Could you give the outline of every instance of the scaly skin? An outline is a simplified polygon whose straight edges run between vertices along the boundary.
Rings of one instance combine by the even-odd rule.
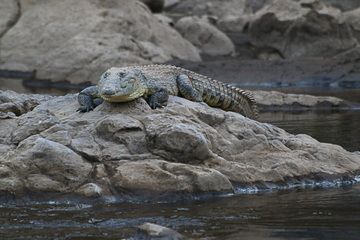
[[[143,66],[136,66],[117,68],[111,68],[102,75],[97,86],[93,86],[85,89],[79,93],[78,100],[81,106],[78,111],[85,112],[92,110],[104,100],[111,102],[127,102],[143,96],[152,108],[166,106],[168,95],[180,96],[193,101],[204,102],[213,107],[218,107],[224,110],[229,111],[237,112],[251,118],[256,119],[258,115],[257,105],[251,93],[210,78],[182,68],[169,65],[147,65]]]

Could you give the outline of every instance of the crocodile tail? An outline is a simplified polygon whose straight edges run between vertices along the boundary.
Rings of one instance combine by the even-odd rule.
[[[204,102],[211,106],[220,108],[226,111],[230,111],[237,112],[247,117],[254,119],[258,119],[258,110],[256,102],[251,92],[246,91],[229,85],[213,79],[208,79],[207,83],[203,89],[203,98]]]

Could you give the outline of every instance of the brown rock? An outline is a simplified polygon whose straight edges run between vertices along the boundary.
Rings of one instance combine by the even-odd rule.
[[[232,185],[224,175],[217,171],[209,168],[184,164],[178,163],[173,163],[161,160],[155,160],[124,161],[120,161],[116,166],[114,170],[114,174],[111,178],[112,185],[120,191],[128,191],[142,194],[150,192],[154,193],[179,192],[213,192],[232,191]]]
[[[123,104],[104,104],[89,113],[77,113],[76,95],[65,95],[41,103],[31,111],[14,118],[1,120],[0,129],[0,151],[4,157],[0,159],[0,191],[11,192],[19,196],[26,191],[45,192],[76,193],[86,197],[100,197],[131,193],[137,194],[154,193],[158,195],[177,192],[192,193],[233,191],[237,183],[248,185],[265,182],[278,183],[285,183],[292,178],[300,179],[316,176],[317,181],[341,175],[350,175],[360,169],[360,154],[348,152],[339,146],[319,142],[307,135],[292,135],[279,128],[252,120],[235,113],[209,107],[203,103],[191,102],[183,98],[170,97],[168,106],[162,109],[151,110],[143,99]],[[284,94],[278,104],[284,104],[291,100]],[[38,122],[48,123],[43,125]]]

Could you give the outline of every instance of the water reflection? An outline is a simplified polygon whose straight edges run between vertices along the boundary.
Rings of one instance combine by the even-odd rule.
[[[110,204],[101,204],[92,206],[51,204],[40,204],[28,206],[0,206],[0,233],[3,239],[29,239],[35,237],[39,239],[66,239],[70,238],[93,239],[105,239],[128,238],[136,235],[136,231],[134,227],[145,222],[152,222],[170,227],[191,238],[236,239],[341,239],[353,240],[360,238],[360,189],[357,185],[356,187],[321,190],[308,190],[288,191],[214,199],[210,201],[197,201],[166,204],[132,204],[128,203]]]
[[[356,111],[351,111],[329,112],[331,111],[302,112],[298,113],[294,112],[270,112],[261,114],[260,121],[264,122],[268,122],[286,130],[287,131],[294,134],[300,134],[302,133],[307,134],[322,142],[332,143],[340,145],[350,151],[360,151],[360,110]]]

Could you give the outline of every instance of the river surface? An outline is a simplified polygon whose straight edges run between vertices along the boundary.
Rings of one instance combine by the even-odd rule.
[[[305,189],[297,189],[240,194],[229,196],[222,196],[204,199],[197,199],[167,203],[82,203],[78,201],[58,202],[53,201],[45,202],[22,202],[12,203],[0,202],[0,239],[144,239],[138,237],[135,227],[145,222],[150,222],[169,227],[188,237],[195,239],[234,239],[277,240],[281,239],[308,240],[320,239],[329,240],[345,239],[350,240],[360,240],[360,185],[339,185],[335,188],[328,185],[320,187],[309,187]],[[295,134],[302,133],[308,134],[320,141],[338,144],[350,151],[360,151],[360,110],[353,111],[293,112],[269,112],[261,114],[260,121],[271,123]],[[351,100],[360,96],[360,91],[337,91],[331,95],[346,97]],[[303,89],[295,92],[303,93],[309,92]],[[324,95],[320,92],[312,94]]]
[[[175,203],[139,204],[122,203],[112,204],[58,204],[54,203],[10,206],[6,205],[0,205],[0,233],[1,239],[116,239],[129,238],[136,239],[136,231],[134,227],[145,222],[151,222],[170,227],[189,237],[197,239],[290,239],[298,240],[315,239],[333,240],[337,239],[356,240],[360,239],[360,188],[357,184],[351,187],[323,189],[317,189],[297,190],[216,198],[204,201],[188,201]]]

